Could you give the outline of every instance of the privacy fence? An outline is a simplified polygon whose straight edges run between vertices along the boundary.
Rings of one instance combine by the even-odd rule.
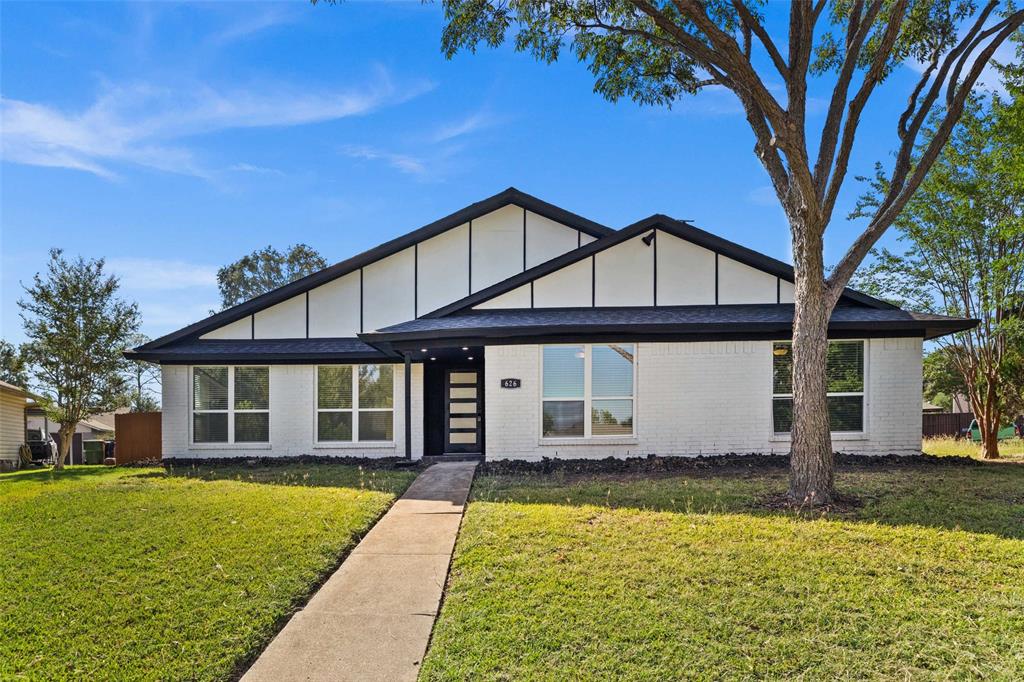
[[[115,422],[116,445],[115,454],[118,464],[152,460],[159,460],[162,454],[161,441],[161,412],[146,412],[144,413],[128,413],[115,415]]]
[[[923,434],[924,438],[942,436],[958,436],[961,431],[969,426],[973,418],[973,413],[929,413],[923,414]]]

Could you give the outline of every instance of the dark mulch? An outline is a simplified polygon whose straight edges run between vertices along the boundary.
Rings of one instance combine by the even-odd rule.
[[[207,458],[167,458],[149,463],[133,463],[125,466],[147,466],[160,465],[171,468],[230,467],[241,467],[258,468],[304,464],[344,465],[357,466],[367,469],[388,470],[418,466],[418,462],[396,457],[378,458],[347,456],[343,457],[331,456],[302,455],[291,457],[256,457],[250,456]]]
[[[756,470],[788,468],[790,460],[789,455],[735,454],[709,456],[679,456],[665,457],[654,455],[643,457],[591,459],[562,459],[544,458],[538,461],[512,460],[487,461],[480,464],[477,475],[508,475],[553,473],[576,474],[644,474],[653,475],[676,472],[697,472],[709,470],[721,471],[727,469],[739,472]],[[969,457],[938,457],[925,454],[910,456],[890,455],[876,456],[835,453],[835,464],[845,467],[982,466],[981,462]]]

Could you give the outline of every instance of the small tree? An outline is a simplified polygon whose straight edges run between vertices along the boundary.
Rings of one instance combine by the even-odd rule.
[[[52,249],[46,278],[36,273],[31,287],[25,287],[26,297],[18,301],[26,335],[29,340],[25,346],[28,359],[35,371],[36,387],[44,399],[42,405],[49,419],[59,424],[61,443],[55,469],[62,469],[67,458],[76,425],[84,418],[124,406],[128,401],[123,353],[139,326],[139,313],[136,305],[117,298],[118,282],[116,277],[104,274],[104,260],[65,259],[61,249]]]
[[[27,387],[29,382],[28,369],[23,348],[17,347],[5,340],[0,339],[0,380],[23,388]]]
[[[793,323],[793,385],[794,399],[789,496],[794,503],[827,504],[834,498],[834,466],[826,399],[826,367],[829,316],[859,264],[905,206],[944,145],[969,93],[997,48],[1024,23],[1024,12],[1010,8],[1000,15],[1001,2],[992,0],[979,7],[971,0],[798,0],[789,3],[788,33],[783,44],[766,26],[757,0],[443,0],[447,22],[442,35],[442,49],[447,56],[485,44],[497,47],[511,35],[516,48],[548,63],[557,60],[567,45],[595,76],[595,91],[613,102],[626,96],[642,104],[669,106],[679,98],[713,86],[730,90],[741,103],[754,142],[753,151],[765,170],[789,222],[795,274],[795,309]],[[823,240],[845,181],[863,111],[885,78],[907,60],[925,65],[922,74],[910,91],[904,111],[892,120],[898,142],[888,190],[868,224],[833,270],[825,272]],[[832,89],[822,127],[808,127],[808,80],[811,75],[830,78]],[[914,164],[911,158],[926,119],[940,110],[934,134]]]
[[[152,393],[161,386],[161,370],[158,364],[142,360],[128,360],[127,376],[130,386],[130,398],[129,407],[132,412],[151,412],[159,409],[159,403]],[[148,336],[141,334],[134,334],[128,345],[133,348],[145,344],[151,340]]]
[[[907,246],[903,254],[884,249],[875,253],[875,261],[859,275],[859,285],[867,290],[901,300],[917,309],[980,320],[975,328],[939,340],[932,371],[946,364],[957,372],[976,419],[982,439],[982,457],[998,458],[998,430],[1007,418],[1016,417],[1018,387],[1013,382],[1024,339],[1024,124],[1024,87],[1010,79],[1006,83],[1011,96],[1007,102],[998,95],[970,97],[964,114],[945,149],[895,223],[901,241]],[[888,180],[879,170],[870,191],[862,198],[854,215],[871,214],[888,189]]]
[[[270,246],[253,252],[230,264],[219,269],[217,275],[223,308],[227,308],[243,302],[295,280],[321,270],[327,266],[326,260],[312,248],[304,244],[298,244],[290,247],[284,254]]]

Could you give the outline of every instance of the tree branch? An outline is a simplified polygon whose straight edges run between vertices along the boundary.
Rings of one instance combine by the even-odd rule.
[[[771,59],[776,69],[783,78],[788,78],[789,69],[777,47],[763,26],[753,14],[742,0],[733,0],[732,4],[736,10],[742,23],[757,37]]]

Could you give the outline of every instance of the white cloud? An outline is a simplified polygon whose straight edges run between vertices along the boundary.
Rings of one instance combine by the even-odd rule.
[[[139,291],[167,291],[187,289],[198,287],[214,287],[217,283],[217,266],[192,263],[179,260],[171,260],[144,258],[112,258],[107,260],[107,265],[112,272],[119,277],[122,285],[126,290]]]
[[[416,175],[422,175],[426,173],[426,164],[422,159],[404,154],[394,153],[363,145],[350,145],[342,148],[342,153],[351,158],[373,161],[382,161],[401,172]]]
[[[462,119],[440,126],[431,137],[432,142],[444,142],[459,137],[465,136],[496,125],[501,122],[499,118],[485,111],[481,110]]]
[[[310,91],[273,83],[264,83],[250,89],[219,90],[206,85],[192,83],[175,87],[138,83],[106,86],[92,105],[80,112],[65,112],[43,104],[0,98],[0,112],[3,122],[0,149],[4,160],[30,165],[72,168],[108,178],[117,177],[116,165],[128,164],[164,171],[209,178],[214,172],[199,162],[192,151],[182,143],[184,138],[229,129],[302,125],[366,114],[382,107],[402,103],[431,89],[433,84],[422,81],[397,86],[385,69],[378,69],[368,87]]]
[[[209,42],[214,45],[223,45],[249,38],[268,29],[284,24],[292,23],[298,19],[297,15],[282,6],[273,6],[265,10],[242,19],[213,34],[209,38]]]
[[[284,175],[284,173],[277,169],[264,167],[248,163],[236,163],[229,167],[229,170],[247,173],[261,174]]]

